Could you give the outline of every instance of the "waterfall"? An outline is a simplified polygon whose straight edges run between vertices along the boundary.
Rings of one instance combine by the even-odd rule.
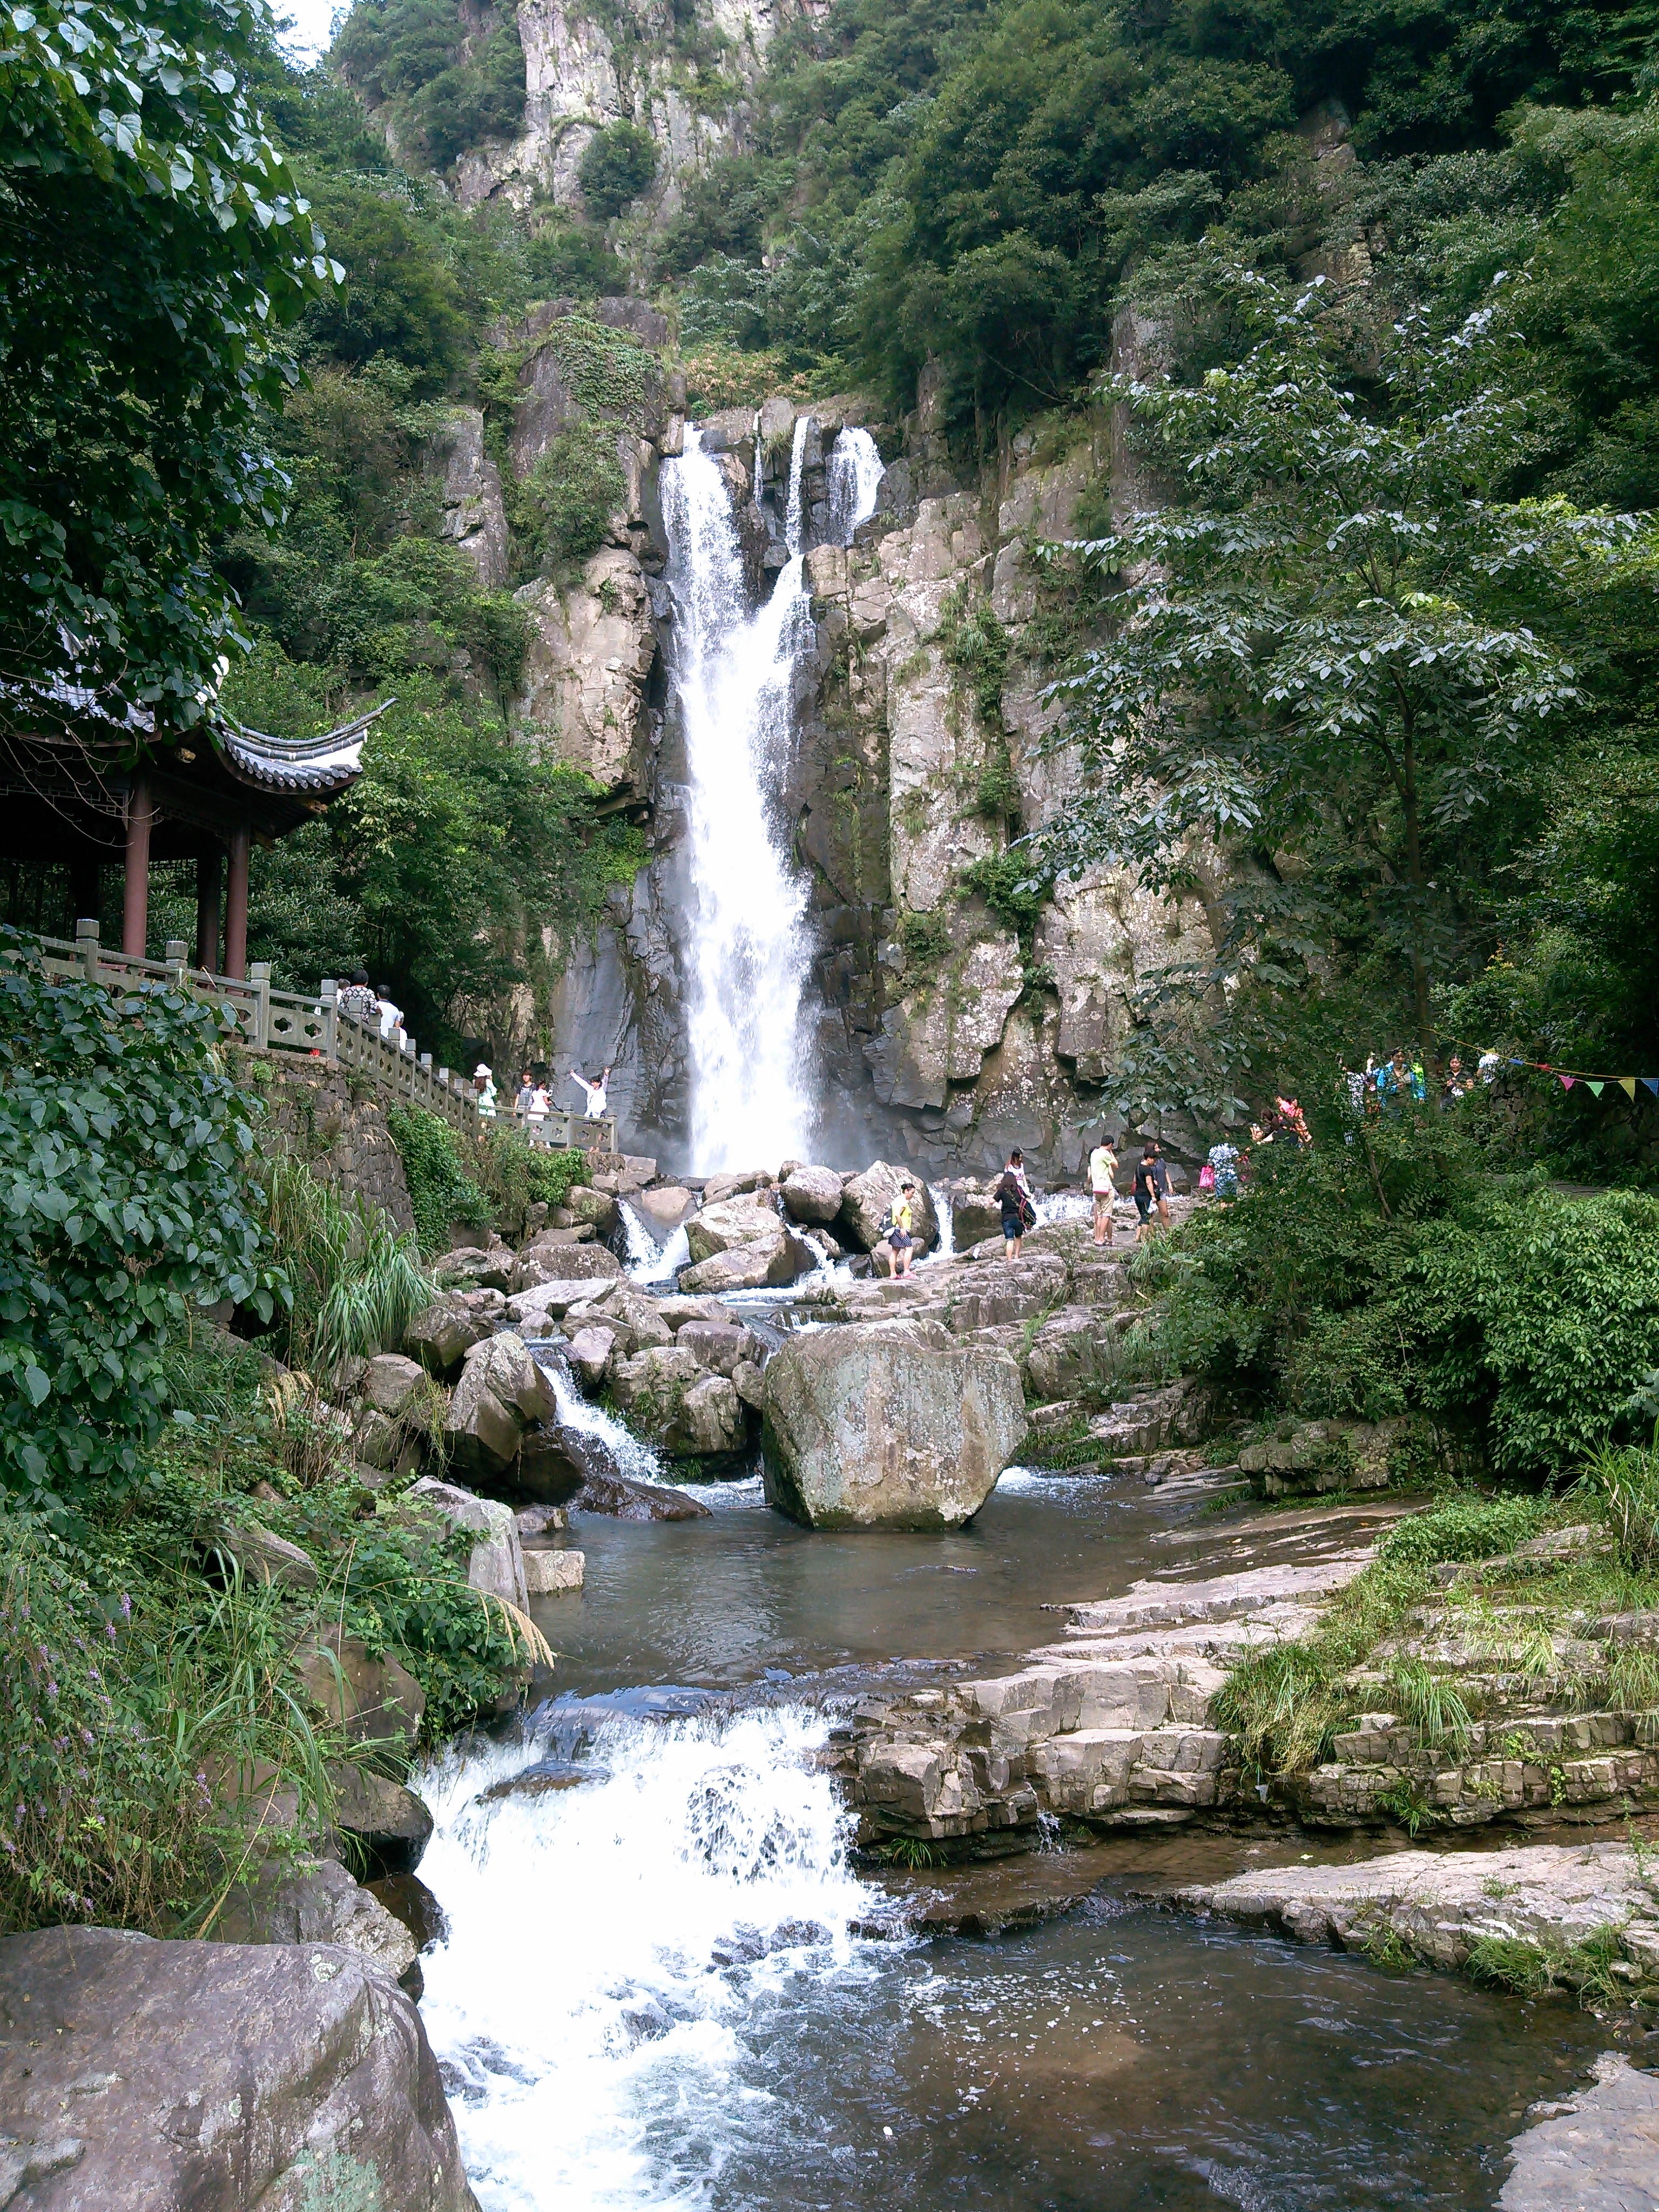
[[[811,629],[800,553],[793,550],[767,603],[751,615],[747,606],[743,557],[728,493],[719,468],[689,428],[683,456],[665,463],[660,482],[675,608],[673,674],[684,725],[688,766],[688,846],[691,891],[687,957],[692,1156],[702,1170],[811,1156],[813,1118],[800,1002],[810,957],[805,883],[794,867],[775,802],[792,738],[792,671]],[[791,507],[799,506],[799,428],[791,471]]]
[[[421,1784],[436,1824],[421,1871],[444,1903],[448,1938],[426,1958],[423,2017],[451,2096],[468,2174],[487,2212],[601,2212],[601,2208],[707,2206],[724,2162],[740,2144],[758,2151],[775,2123],[768,2047],[773,2004],[805,1975],[817,1983],[867,1973],[850,1925],[880,1915],[881,1902],[846,1869],[843,1814],[830,1778],[812,1762],[829,1730],[823,1717],[799,1710],[653,1723],[611,1713],[586,1720],[568,1699],[554,1707],[545,1742],[447,1755]],[[483,1796],[542,1753],[568,1749],[573,1731],[582,1739],[574,1771],[592,1778],[544,1793]]]
[[[790,474],[787,490],[785,532],[787,550],[793,556],[803,553],[801,496],[805,448],[810,418],[804,416],[797,418],[793,434]]]
[[[929,1194],[933,1201],[939,1224],[939,1237],[936,1253],[932,1256],[940,1259],[948,1259],[952,1255],[954,1231],[952,1202],[947,1192],[940,1186],[928,1185]]]
[[[828,495],[830,535],[836,544],[850,546],[855,528],[873,513],[878,489],[884,471],[872,435],[863,428],[843,428],[835,441],[830,459]]]

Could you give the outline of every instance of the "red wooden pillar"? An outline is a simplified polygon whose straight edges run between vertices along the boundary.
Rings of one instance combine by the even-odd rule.
[[[209,972],[216,971],[219,954],[221,924],[221,858],[216,846],[197,856],[197,929],[196,966]]]
[[[125,864],[123,952],[131,957],[143,957],[146,952],[148,918],[148,877],[153,811],[151,792],[146,778],[136,777],[130,787],[127,802],[127,832]]]
[[[224,974],[233,980],[245,980],[246,971],[247,920],[250,841],[250,830],[245,824],[231,833],[226,903]]]

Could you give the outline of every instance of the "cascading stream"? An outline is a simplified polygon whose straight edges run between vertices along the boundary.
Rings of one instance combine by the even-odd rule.
[[[556,1707],[554,1732],[584,1740],[574,1786],[489,1797],[482,1794],[525,1766],[523,1747],[450,1758],[429,1771],[423,1786],[437,1824],[422,1871],[445,1903],[450,1937],[428,1960],[424,2014],[454,2107],[468,2173],[488,2212],[600,2212],[600,2208],[704,2206],[728,2159],[759,2147],[770,2119],[753,2018],[799,1979],[867,1973],[848,1928],[880,1904],[846,1869],[842,1814],[830,1778],[811,1764],[827,1724],[801,1710],[656,1723],[608,1714],[587,1726]]]

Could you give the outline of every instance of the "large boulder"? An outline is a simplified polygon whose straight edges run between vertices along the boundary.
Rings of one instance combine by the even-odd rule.
[[[385,1968],[345,1948],[308,1941],[254,1945],[153,1939],[106,1929],[60,1927],[0,1940],[0,2014],[14,2039],[15,2063],[0,2069],[0,2175],[16,2212],[296,2212],[305,2206],[379,2205],[401,2212],[478,2212],[463,2169],[453,2124],[416,2006]]]
[[[883,1239],[882,1224],[907,1178],[914,1183],[913,1203],[916,1252],[926,1253],[939,1243],[939,1222],[927,1186],[911,1172],[878,1160],[861,1174],[853,1177],[845,1184],[836,1222],[837,1236],[843,1243],[869,1253]]]
[[[596,1243],[555,1243],[552,1239],[569,1232],[547,1232],[519,1255],[519,1271],[528,1275],[539,1262],[541,1281],[617,1278],[625,1273],[621,1262],[609,1249]],[[527,1279],[513,1284],[514,1291],[539,1286]]]
[[[424,1310],[405,1326],[402,1340],[403,1352],[434,1377],[446,1382],[458,1375],[466,1352],[493,1333],[495,1311],[504,1310],[500,1293],[471,1295],[453,1291]]]
[[[342,1635],[337,1623],[301,1650],[297,1656],[301,1683],[308,1700],[331,1727],[342,1729],[353,1743],[385,1747],[389,1753],[413,1752],[424,1709],[424,1693],[418,1681],[388,1652],[375,1657],[361,1638]]]
[[[600,1236],[608,1235],[617,1225],[620,1218],[618,1200],[612,1194],[585,1185],[573,1187],[568,1194],[567,1207],[577,1223],[588,1224]]]
[[[783,1235],[782,1223],[775,1209],[745,1196],[732,1196],[717,1203],[708,1204],[687,1224],[687,1240],[692,1262],[699,1263],[717,1254],[754,1243],[770,1243]]]
[[[746,1361],[762,1364],[762,1347],[750,1329],[738,1324],[693,1321],[680,1328],[673,1340],[679,1348],[690,1352],[709,1372],[731,1378],[740,1363]]]
[[[459,1486],[424,1477],[404,1492],[406,1498],[435,1510],[451,1528],[463,1528],[475,1534],[469,1558],[467,1578],[471,1586],[486,1595],[495,1595],[522,1607],[526,1598],[521,1547],[514,1513],[507,1505],[477,1496]]]
[[[720,1251],[682,1272],[679,1280],[682,1289],[691,1293],[719,1296],[748,1289],[785,1286],[817,1267],[820,1255],[803,1239],[773,1218],[774,1235]]]
[[[641,1191],[632,1201],[649,1228],[658,1237],[665,1237],[684,1222],[695,1203],[691,1193],[678,1185],[665,1185]]]
[[[543,1337],[557,1334],[556,1324],[562,1321],[572,1307],[583,1305],[592,1300],[596,1287],[593,1277],[562,1276],[514,1295],[507,1302],[507,1310],[515,1328],[527,1337]]]
[[[527,1588],[530,1596],[556,1595],[581,1589],[585,1577],[585,1553],[576,1549],[531,1548],[524,1553]]]
[[[444,1419],[445,1450],[453,1466],[477,1477],[501,1479],[509,1474],[518,1458],[524,1431],[530,1424],[551,1418],[556,1409],[553,1390],[518,1334],[509,1331],[495,1335],[470,1350]]]
[[[235,1563],[245,1579],[303,1592],[315,1589],[319,1577],[313,1560],[302,1548],[234,1512],[216,1520],[199,1540],[199,1548],[211,1559]]]
[[[842,1201],[842,1177],[837,1171],[825,1167],[806,1165],[793,1167],[782,1186],[781,1194],[787,1211],[797,1222],[826,1225],[836,1220]]]
[[[813,1528],[937,1528],[958,1527],[978,1511],[1025,1436],[1026,1422],[1018,1367],[1006,1352],[960,1346],[935,1322],[901,1322],[842,1326],[793,1336],[773,1356],[765,1370],[763,1443],[765,1491],[772,1505]]]
[[[356,1765],[337,1762],[328,1770],[336,1791],[335,1824],[341,1834],[352,1839],[361,1850],[370,1875],[377,1878],[392,1874],[414,1872],[434,1829],[433,1817],[418,1796],[386,1777]]]
[[[513,1287],[512,1279],[517,1264],[516,1255],[503,1243],[486,1248],[466,1246],[441,1256],[431,1269],[434,1279],[442,1286],[461,1290],[488,1289],[504,1293]]]
[[[212,1931],[214,1940],[235,1943],[336,1944],[377,1964],[399,1981],[410,1975],[418,1951],[410,1930],[334,1859],[293,1863],[268,1860],[252,1880],[231,1887]]]

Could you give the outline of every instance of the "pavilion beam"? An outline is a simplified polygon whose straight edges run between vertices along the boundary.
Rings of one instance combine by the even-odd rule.
[[[197,858],[197,917],[196,964],[198,969],[215,973],[219,953],[222,921],[222,858],[216,844],[199,852]]]
[[[147,778],[136,777],[128,791],[124,892],[123,950],[127,956],[142,958],[146,953],[148,921],[148,883],[150,842],[154,812],[152,796]]]
[[[249,878],[250,828],[245,822],[232,832],[229,847],[225,923],[225,975],[234,980],[245,980],[246,973],[247,918]]]

